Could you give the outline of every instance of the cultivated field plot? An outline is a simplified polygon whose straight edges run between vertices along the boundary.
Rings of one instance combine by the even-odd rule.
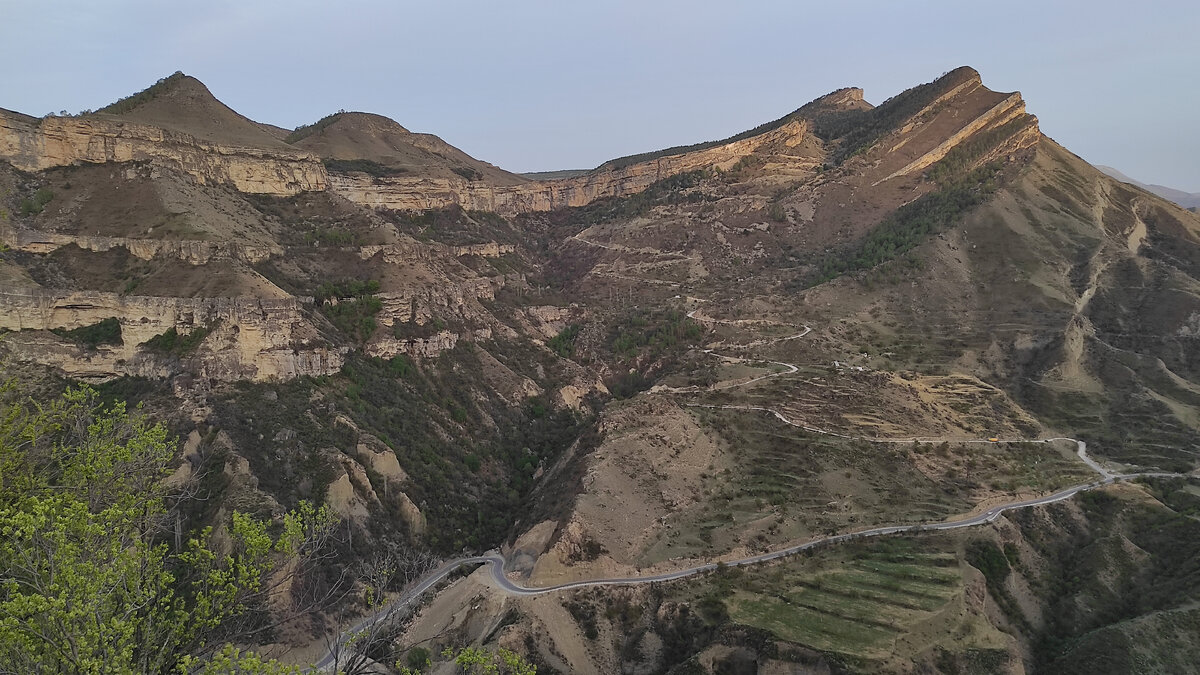
[[[837,653],[858,661],[905,655],[902,644],[926,646],[934,634],[976,649],[1002,649],[1004,637],[965,610],[963,600],[965,584],[963,567],[953,544],[939,545],[930,539],[890,539],[826,550],[768,567],[727,569],[686,590],[711,608],[719,600],[732,623],[763,629],[786,641],[824,651]]]
[[[722,554],[733,550],[758,551],[773,549],[782,544],[886,524],[913,524],[944,521],[970,512],[983,503],[1001,499],[1011,501],[1015,494],[1043,494],[1091,479],[1089,471],[1073,454],[1074,444],[1006,443],[937,444],[875,443],[810,433],[783,423],[767,412],[690,408],[700,423],[723,441],[724,457],[704,479],[704,501],[669,515],[657,538],[647,547],[639,563],[654,563],[672,558]]]

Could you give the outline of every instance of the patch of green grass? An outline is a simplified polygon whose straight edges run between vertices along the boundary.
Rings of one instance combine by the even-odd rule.
[[[724,597],[731,622],[768,631],[778,638],[814,649],[855,657],[871,657],[890,650],[896,639],[924,624],[962,592],[962,578],[954,553],[926,553],[927,541],[904,538],[889,538],[848,544],[816,555],[791,558],[776,565],[742,568],[704,579],[685,592],[689,598]]]
[[[102,320],[97,323],[70,330],[62,329],[53,329],[51,332],[87,348],[94,349],[100,345],[118,345],[122,344],[121,326],[117,318],[111,317]]]
[[[161,334],[155,336],[143,343],[146,348],[155,351],[180,357],[186,356],[192,353],[214,329],[216,325],[207,325],[195,329],[185,334],[180,334],[174,326]]]
[[[867,652],[891,639],[895,635],[895,631],[831,614],[823,613],[773,597],[745,596],[738,594],[730,603],[730,616],[736,622],[765,630],[784,640],[826,651],[855,654]]]
[[[376,178],[391,177],[408,173],[408,169],[401,167],[389,167],[369,159],[352,159],[348,160],[332,159],[321,159],[328,172],[339,173],[361,172]]]
[[[55,193],[48,188],[40,188],[35,192],[33,196],[22,200],[19,205],[19,210],[22,216],[30,216],[40,214],[48,203],[53,200]]]
[[[574,355],[575,345],[575,341],[582,327],[576,324],[572,324],[564,329],[558,334],[548,341],[547,346],[559,356],[563,358],[569,358]]]
[[[382,308],[382,301],[374,295],[381,288],[378,280],[366,280],[350,279],[346,280],[326,282],[320,285],[314,295],[322,313],[344,334],[360,342],[365,342],[372,336],[377,327],[377,323],[374,317]]]

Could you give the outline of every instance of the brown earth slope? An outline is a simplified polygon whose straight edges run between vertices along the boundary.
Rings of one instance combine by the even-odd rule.
[[[174,77],[95,116],[40,120],[0,112],[0,214],[3,347],[12,358],[101,383],[115,395],[140,396],[194,441],[186,465],[211,463],[224,489],[211,501],[272,514],[302,498],[326,499],[347,522],[344,570],[384,545],[454,553],[507,543],[514,574],[529,584],[672,569],[880,524],[938,521],[1091,479],[1070,443],[1022,443],[1017,439],[1080,438],[1109,465],[1191,471],[1200,456],[1200,225],[1199,217],[1101,174],[1041,133],[1019,94],[990,91],[973,69],[961,68],[873,107],[854,89],[839,90],[764,126],[718,141],[616,159],[582,175],[538,182],[511,175],[380,116],[344,112],[287,136],[240,117],[186,76]],[[449,591],[405,639],[484,640],[528,651],[547,669],[580,672],[789,672],[788,668],[910,672],[1016,672],[1071,656],[1062,640],[1113,628],[1079,621],[1063,631],[1037,613],[1105,599],[1033,582],[1039,568],[1068,573],[1003,523],[981,530],[1021,549],[1006,558],[1023,579],[1002,593],[965,539],[858,549],[747,574],[744,582],[702,580],[693,585],[504,601],[477,579]],[[1162,602],[1112,615],[1157,626],[1193,618]],[[1121,525],[1089,514],[1073,527]]]
[[[302,129],[293,135],[292,144],[326,159],[343,160],[366,160],[399,173],[410,173],[419,178],[462,179],[470,181],[485,181],[492,185],[516,185],[528,182],[525,178],[502,170],[493,165],[477,160],[433,135],[412,133],[391,119],[370,113],[352,112],[336,114],[319,122],[311,132]]]

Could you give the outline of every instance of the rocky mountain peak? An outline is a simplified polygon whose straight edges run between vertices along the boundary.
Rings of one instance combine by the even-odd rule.
[[[952,85],[957,85],[969,82],[982,85],[982,78],[980,73],[972,67],[968,66],[960,66],[948,72],[936,81],[940,83]]]
[[[178,71],[144,90],[119,100],[97,111],[95,116],[106,117],[110,116],[184,133],[203,140],[223,145],[244,146],[275,149],[286,149],[286,145],[261,128],[257,123],[241,115],[215,97],[206,85],[198,79]]]

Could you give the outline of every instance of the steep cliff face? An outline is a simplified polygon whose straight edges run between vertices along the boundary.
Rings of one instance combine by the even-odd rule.
[[[51,253],[65,246],[74,245],[86,251],[101,252],[124,247],[134,256],[143,260],[165,257],[175,258],[193,265],[203,265],[218,259],[230,259],[256,263],[283,252],[282,247],[244,245],[238,242],[226,241],[192,240],[145,239],[124,237],[82,236],[15,228],[0,222],[0,243],[13,250],[39,254]]]
[[[218,144],[183,132],[112,117],[54,117],[38,120],[0,109],[0,157],[23,171],[37,171],[80,163],[147,161],[188,174],[201,184],[228,184],[243,192],[274,195],[289,195],[326,188],[326,170],[314,155],[294,150]]]
[[[97,292],[9,292],[0,292],[0,328],[19,332],[5,339],[22,358],[57,366],[70,376],[102,378],[124,375],[162,376],[168,373],[162,359],[148,357],[144,343],[172,329],[182,335],[199,329],[211,331],[200,345],[194,358],[188,357],[197,375],[223,381],[252,380],[285,380],[304,375],[334,374],[341,367],[344,350],[332,349],[319,340],[316,330],[299,310],[304,299],[224,298],[177,298],[134,296]],[[81,328],[114,317],[121,323],[122,346],[103,346],[87,353],[44,335],[25,339],[19,331]]]
[[[352,201],[369,206],[401,210],[424,210],[457,204],[466,209],[491,211],[507,215],[535,211],[550,211],[558,208],[583,206],[603,197],[621,197],[641,192],[653,183],[685,172],[716,167],[726,169],[765,146],[778,143],[791,147],[801,145],[808,133],[807,124],[800,120],[793,120],[777,129],[746,139],[707,149],[662,157],[617,168],[601,168],[579,177],[503,186],[458,179],[402,176],[373,178],[364,174],[330,174],[329,180],[330,189]]]

